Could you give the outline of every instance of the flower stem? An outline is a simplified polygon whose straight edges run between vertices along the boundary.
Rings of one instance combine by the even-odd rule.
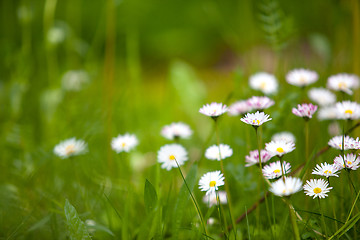
[[[318,198],[318,202],[321,215],[322,228],[323,232],[324,234],[325,232],[325,239],[328,235],[327,229],[326,227],[324,215],[321,207],[320,198]]]
[[[305,165],[307,164],[309,157],[309,121],[307,120],[305,120],[305,125],[304,129],[305,133]],[[308,168],[306,168],[304,176],[308,175],[307,174],[307,172]]]
[[[203,217],[201,212],[198,206],[197,202],[192,193],[192,192],[189,187],[186,181],[179,165],[176,159],[174,159],[177,165],[181,176],[187,189],[188,190],[194,204],[198,213],[199,217],[200,217],[204,232],[207,238],[208,233],[207,235],[207,233]]]
[[[231,197],[228,183],[228,179],[227,179],[223,164],[223,161],[221,156],[220,147],[220,140],[218,126],[218,122],[216,118],[215,120],[215,129],[217,141],[217,146],[218,144],[220,162],[221,170],[224,176],[225,186],[225,190],[227,195],[229,210],[230,218],[232,222],[234,233],[235,240],[236,238],[237,232],[235,219],[233,218],[232,211],[233,213],[232,208]]]
[[[228,237],[226,231],[225,233],[226,226],[224,229],[224,225],[222,219],[223,215],[220,203],[220,200],[219,195],[217,191],[215,191],[216,195],[217,206],[219,217],[221,228],[223,233],[225,237],[226,240]]]
[[[298,240],[302,239],[300,237],[298,226],[296,222],[296,217],[294,208],[293,208],[289,202],[287,202],[289,209],[290,218],[293,230],[294,238],[294,239]]]

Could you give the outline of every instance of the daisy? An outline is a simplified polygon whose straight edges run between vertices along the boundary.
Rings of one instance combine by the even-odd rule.
[[[268,121],[272,120],[273,119],[268,117],[271,117],[263,112],[256,111],[258,112],[254,113],[249,113],[244,116],[246,117],[241,118],[241,121],[248,124],[252,125],[255,127],[257,127]]]
[[[302,182],[300,178],[290,177],[285,177],[284,179],[280,179],[276,181],[271,184],[270,190],[274,195],[282,197],[291,195],[301,190],[302,188]]]
[[[117,153],[124,152],[128,152],[134,148],[138,145],[138,141],[137,137],[133,134],[126,133],[123,135],[119,135],[116,137],[112,139],[111,146],[113,150]]]
[[[336,95],[329,90],[324,88],[313,88],[307,92],[310,99],[321,106],[327,106],[335,103],[336,101]]]
[[[296,139],[294,135],[290,132],[288,132],[284,131],[284,132],[277,133],[272,136],[271,140],[273,141],[277,141],[282,140],[287,142],[291,142],[295,143],[296,141]]]
[[[338,169],[343,169],[345,168],[344,161],[347,169],[355,170],[360,167],[359,165],[360,161],[360,157],[359,159],[355,154],[351,153],[346,155],[345,156],[345,162],[342,155],[335,157],[334,162],[334,166],[335,164]]]
[[[245,163],[246,161],[245,167],[248,167],[257,164],[259,164],[259,157],[258,150],[252,150],[254,151],[250,151],[249,155],[245,156]],[[268,161],[272,158],[272,155],[268,152],[266,150],[262,150],[260,151],[261,157],[261,162],[264,163]]]
[[[320,165],[316,165],[315,169],[313,170],[312,174],[317,175],[324,176],[328,178],[331,177],[338,177],[338,173],[339,169],[336,165],[332,164],[329,164],[325,162],[326,163],[321,163]]]
[[[293,108],[292,111],[292,113],[300,117],[303,117],[304,119],[308,119],[312,118],[312,116],[316,111],[318,107],[317,106],[310,103],[311,104],[304,104],[306,103],[299,105],[298,104],[297,108]]]
[[[346,101],[342,101],[344,102],[337,102],[335,106],[337,111],[337,115],[339,119],[349,119],[353,120],[358,119],[360,118],[360,105],[356,102]]]
[[[344,139],[344,150],[346,150],[359,149],[360,145],[359,141],[357,138],[356,140],[353,138],[349,136],[345,136]],[[341,150],[343,149],[342,145],[343,141],[343,137],[341,134],[340,136],[336,136],[330,139],[328,143],[329,146],[333,148]]]
[[[294,85],[300,87],[304,87],[313,83],[317,81],[318,79],[318,74],[314,71],[306,69],[295,69],[291,71],[286,75],[286,80],[289,84]]]
[[[171,168],[175,168],[179,166],[182,166],[188,159],[188,154],[186,150],[182,145],[178,144],[169,144],[162,146],[158,152],[157,156],[158,162],[162,164],[160,167],[169,171]]]
[[[220,154],[219,151],[219,146],[217,145],[210,146],[205,152],[205,157],[208,159],[212,160],[216,160],[220,161],[220,155],[222,160],[228,157],[232,156],[233,152],[229,145],[224,144],[220,144]]]
[[[63,159],[69,158],[69,157],[78,155],[83,154],[87,152],[87,143],[86,143],[82,140],[76,140],[76,138],[72,138],[70,139],[69,139],[62,141],[54,147],[54,154],[58,156]]]
[[[214,103],[204,105],[202,108],[200,108],[199,112],[205,115],[209,116],[213,118],[216,118],[221,115],[227,112],[228,110],[227,106],[225,104],[213,102]]]
[[[274,105],[275,103],[273,100],[265,96],[253,96],[247,100],[248,105],[253,109],[256,110],[263,110],[268,108]]]
[[[270,154],[279,156],[280,157],[287,153],[292,152],[295,148],[295,144],[292,142],[288,142],[283,140],[280,140],[276,141],[272,141],[268,143],[265,144],[265,150],[267,150]]]
[[[329,77],[327,81],[327,88],[337,91],[342,91],[350,95],[352,95],[353,92],[352,91],[353,89],[357,89],[359,86],[359,77],[353,74],[340,73]]]
[[[240,100],[242,101],[238,101],[229,106],[228,113],[231,116],[236,116],[244,114],[248,112],[252,111],[252,109],[251,107],[246,100]]]
[[[328,187],[328,182],[323,179],[309,179],[311,180],[307,180],[305,185],[303,186],[304,192],[307,194],[305,195],[312,196],[314,200],[316,197],[323,198],[327,197],[329,195],[325,194],[331,191],[332,187]]]
[[[217,194],[220,204],[227,204],[227,195],[225,191],[218,191],[216,194],[215,192],[208,195],[205,195],[203,198],[203,202],[209,206],[210,207],[217,204]]]
[[[277,92],[278,88],[278,84],[277,80],[274,75],[264,72],[260,72],[250,76],[249,80],[249,84],[252,89],[261,91],[265,94],[273,94]]]
[[[83,70],[72,70],[65,73],[62,78],[62,88],[68,91],[80,91],[90,80],[89,76],[87,72]]]
[[[335,106],[327,106],[319,109],[317,116],[319,120],[333,120],[338,119],[337,112],[337,110]]]
[[[187,139],[192,135],[192,131],[188,125],[181,122],[176,122],[178,123],[172,123],[169,125],[164,126],[161,131],[161,135],[167,139],[172,140],[180,138]]]
[[[210,195],[214,193],[219,189],[217,188],[224,185],[224,178],[222,173],[220,172],[222,171],[215,171],[213,172],[209,172],[205,174],[200,178],[199,183],[199,189],[202,191],[206,191],[206,195]]]
[[[264,167],[262,170],[262,172],[265,178],[270,179],[275,179],[281,177],[284,172],[285,176],[287,174],[290,172],[291,172],[291,165],[285,161],[283,163],[283,170],[281,170],[281,162],[279,161],[275,162],[273,162],[268,165],[264,166]]]

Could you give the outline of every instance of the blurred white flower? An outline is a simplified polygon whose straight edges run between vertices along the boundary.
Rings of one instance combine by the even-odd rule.
[[[55,26],[51,28],[50,28],[47,34],[47,38],[48,42],[54,45],[56,45],[63,42],[65,39],[65,35],[66,37],[65,30],[61,27]]]
[[[338,119],[348,119],[355,120],[360,118],[360,105],[356,102],[346,101],[342,101],[344,102],[340,102],[336,103],[335,107],[336,107]]]
[[[302,188],[302,182],[300,178],[290,177],[285,177],[285,181],[281,178],[271,184],[270,190],[274,195],[282,197],[291,195],[301,190]]]
[[[286,75],[286,80],[289,84],[294,85],[299,87],[303,87],[311,84],[317,81],[318,79],[318,74],[314,71],[306,69],[295,69],[291,71]]]
[[[117,153],[124,152],[128,152],[130,151],[138,145],[138,141],[137,137],[133,134],[126,133],[123,135],[119,135],[116,137],[112,139],[111,146],[113,150]]]
[[[231,116],[238,116],[249,112],[253,110],[252,109],[250,105],[248,104],[247,100],[242,100],[234,103],[229,106],[228,113]]]
[[[63,75],[62,80],[62,88],[68,91],[80,91],[84,86],[85,85],[91,81],[87,72],[83,70],[70,70],[72,71],[68,71]]]
[[[82,140],[76,140],[76,138],[73,138],[62,141],[57,145],[56,145],[54,149],[54,154],[55,154],[61,158],[64,159],[69,158],[69,157],[78,155],[83,154],[87,152],[87,144]]]
[[[188,125],[181,122],[176,122],[178,123],[172,123],[169,125],[164,126],[161,131],[161,135],[167,139],[172,140],[179,138],[187,139],[192,135],[192,131]]]
[[[264,72],[260,72],[250,76],[249,80],[249,84],[252,89],[261,91],[265,94],[273,94],[277,92],[278,88],[278,84],[277,80],[274,75]]]
[[[257,164],[259,164],[259,154],[258,150],[252,150],[254,151],[250,151],[249,155],[245,156],[245,163],[246,161],[245,167],[248,167]],[[265,150],[262,149],[260,152],[261,156],[261,163],[264,163],[268,161],[274,156],[270,154],[270,153]]]
[[[335,103],[336,101],[336,95],[329,90],[324,88],[313,88],[308,91],[308,95],[310,99],[321,106],[327,106]]]
[[[341,73],[329,77],[327,81],[327,88],[332,89],[330,90],[340,91],[344,92],[350,95],[352,95],[353,91],[351,90],[357,89],[359,86],[359,77],[354,74]]]
[[[317,116],[319,120],[333,120],[338,119],[337,112],[337,110],[335,106],[331,105],[332,106],[328,106],[320,108],[318,112]]]
[[[295,148],[295,144],[292,142],[288,142],[283,140],[280,140],[276,141],[272,141],[268,143],[265,144],[265,149],[271,154],[275,156],[276,155],[280,157],[287,153],[292,152]]]
[[[255,110],[263,110],[268,108],[274,105],[275,103],[273,100],[265,96],[253,96],[247,100],[247,102],[250,107],[251,108]]]
[[[169,171],[171,168],[175,168],[179,166],[176,165],[182,166],[188,159],[188,154],[186,150],[182,145],[178,144],[168,144],[163,146],[162,146],[158,152],[157,159],[158,157],[158,162],[162,164],[161,167]]]
[[[208,207],[210,207],[217,204],[217,194],[219,199],[220,204],[227,204],[227,196],[225,191],[217,191],[219,192],[215,192],[208,195],[204,195],[203,200],[204,203],[208,205]]]
[[[311,104],[307,104],[306,103],[302,104],[298,104],[297,108],[292,108],[292,113],[296,115],[297,116],[302,117],[306,119],[308,119],[312,118],[312,116],[316,111],[318,107],[317,106],[310,103]]]
[[[295,143],[296,141],[296,139],[294,135],[290,132],[283,131],[285,132],[280,132],[273,135],[271,139],[273,141],[282,141],[291,142]]]
[[[220,161],[220,155],[222,160],[228,157],[232,156],[233,152],[229,145],[224,144],[220,144],[220,153],[219,150],[219,146],[217,145],[210,146],[210,147],[206,149],[205,153],[205,157],[210,160],[216,160]]]
[[[221,115],[227,112],[228,110],[227,106],[225,104],[213,102],[214,103],[204,105],[202,108],[200,108],[199,112],[205,115],[209,116],[213,118],[216,118]]]

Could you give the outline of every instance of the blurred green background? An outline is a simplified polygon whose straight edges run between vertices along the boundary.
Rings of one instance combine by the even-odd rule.
[[[63,209],[66,197],[76,208],[83,219],[94,219],[104,228],[93,233],[96,239],[131,239],[139,237],[138,231],[145,231],[142,222],[143,200],[143,189],[146,178],[153,184],[157,150],[167,142],[159,136],[161,127],[174,121],[187,122],[195,132],[192,140],[183,143],[190,152],[190,162],[198,161],[203,154],[202,150],[215,142],[211,121],[197,112],[204,103],[214,101],[230,103],[259,93],[249,89],[247,83],[249,75],[259,71],[274,73],[281,84],[279,95],[274,97],[279,106],[269,111],[274,120],[264,131],[264,142],[268,141],[272,133],[283,130],[292,130],[298,137],[302,136],[302,129],[291,129],[296,124],[302,124],[302,120],[288,114],[291,108],[302,100],[301,92],[285,83],[284,76],[290,69],[302,67],[316,70],[320,76],[317,86],[324,86],[329,75],[341,72],[360,74],[360,37],[359,0],[321,0],[317,1],[253,0],[195,0],[172,1],[156,0],[61,1],[53,0],[16,1],[2,0],[0,4],[1,17],[0,57],[0,239],[67,239]],[[241,198],[256,188],[251,181],[252,174],[245,171],[242,163],[249,150],[257,148],[251,131],[241,125],[239,119],[226,117],[221,123],[222,141],[231,145],[236,153],[226,166],[232,171],[234,198]],[[77,157],[74,163],[62,160],[53,155],[53,147],[62,140],[71,137],[83,138],[89,145],[89,154]],[[135,133],[141,142],[134,153],[116,155],[110,148],[111,138],[126,132]],[[63,82],[64,74],[71,70],[85,70],[87,81],[80,91],[68,91]],[[329,137],[326,132],[327,124],[317,124],[313,132],[314,151],[326,144]],[[237,216],[256,200],[257,196],[250,196],[235,208]],[[217,164],[199,162],[198,178],[206,170],[217,168]],[[164,178],[178,177],[178,187],[182,183],[177,172],[162,172]],[[188,224],[197,213],[190,207],[186,211]],[[302,158],[300,150],[292,156],[299,164]],[[183,239],[189,239],[193,232],[183,233]],[[114,208],[121,212],[122,219],[118,218]],[[203,194],[196,190],[199,202]],[[168,197],[176,199],[176,193],[171,193]],[[185,173],[191,168],[189,164],[184,167]],[[123,166],[123,161],[129,161],[129,166]],[[168,190],[168,183],[164,183],[164,189]]]

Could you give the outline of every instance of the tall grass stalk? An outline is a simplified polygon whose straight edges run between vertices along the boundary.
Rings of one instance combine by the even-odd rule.
[[[296,220],[295,210],[291,204],[290,205],[290,201],[289,198],[287,202],[286,200],[287,206],[288,204],[290,218],[292,226],[294,237],[295,240],[299,240],[301,239],[300,236],[298,226]]]
[[[319,196],[318,198],[318,203],[321,216],[322,228],[323,233],[325,234],[325,239],[328,235],[327,228],[326,226],[324,214],[321,206],[321,202]]]

